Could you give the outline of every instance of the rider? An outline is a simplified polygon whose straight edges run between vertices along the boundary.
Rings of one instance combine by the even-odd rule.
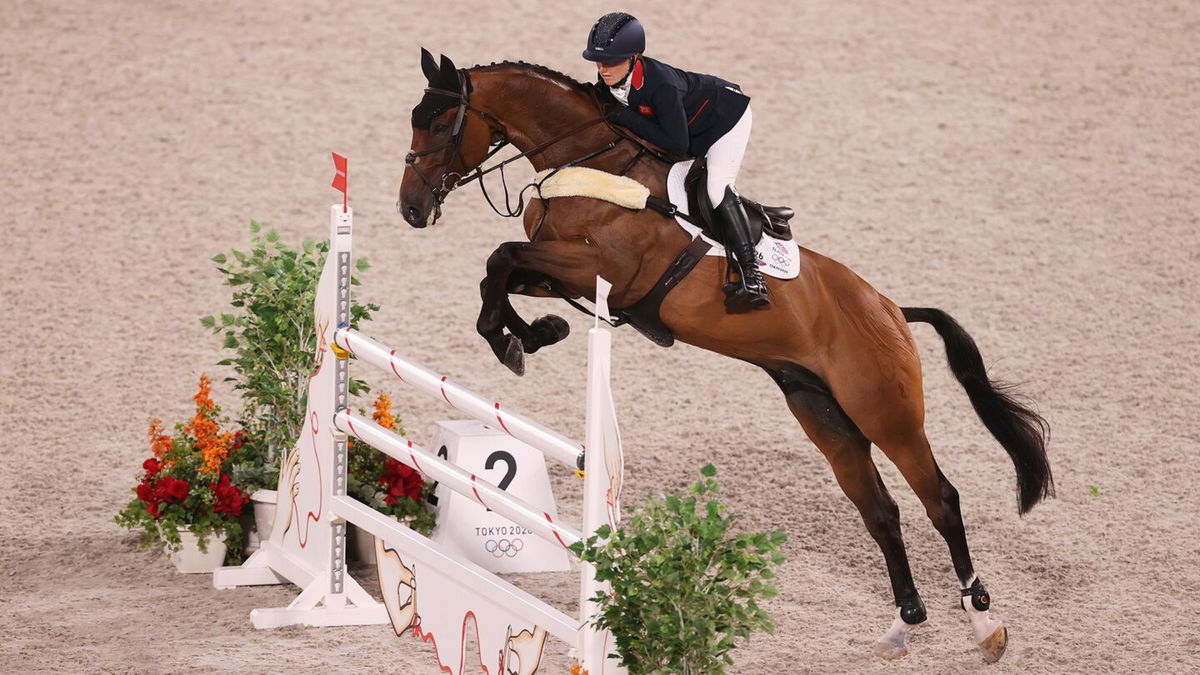
[[[759,270],[747,216],[734,184],[745,152],[753,120],[748,98],[737,85],[714,76],[684,71],[642,55],[645,48],[645,32],[639,21],[628,13],[614,12],[603,16],[592,26],[582,58],[596,63],[599,80],[621,105],[612,105],[606,114],[611,121],[672,153],[707,158],[707,194],[724,224],[726,243],[741,267],[741,283],[725,285],[726,305],[735,308],[765,306],[770,302],[765,282]]]

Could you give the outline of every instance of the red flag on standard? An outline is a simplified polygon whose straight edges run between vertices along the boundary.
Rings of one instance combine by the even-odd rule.
[[[347,158],[336,153],[332,153],[334,163],[336,172],[332,182],[332,187],[346,195],[347,191]]]

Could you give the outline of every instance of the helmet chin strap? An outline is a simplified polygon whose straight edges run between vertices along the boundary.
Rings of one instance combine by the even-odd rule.
[[[624,77],[616,83],[610,86],[610,88],[616,88],[623,87],[632,74],[633,68],[636,61],[640,56],[640,54],[636,54],[630,57],[629,62],[629,69]]]

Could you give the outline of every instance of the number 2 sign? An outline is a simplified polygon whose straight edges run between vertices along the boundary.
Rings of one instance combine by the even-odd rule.
[[[569,570],[568,553],[557,542],[548,542],[468,497],[439,486],[430,502],[438,509],[438,528],[432,539],[493,573],[561,571]],[[460,467],[541,509],[557,522],[558,516],[543,453],[500,431],[472,420],[437,422],[429,448],[437,448],[437,454]]]

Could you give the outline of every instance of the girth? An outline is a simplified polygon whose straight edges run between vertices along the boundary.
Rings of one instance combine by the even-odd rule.
[[[614,311],[622,323],[628,323],[643,335],[659,346],[670,347],[674,344],[674,338],[669,328],[662,323],[660,315],[661,305],[667,294],[689,273],[704,256],[712,246],[701,237],[696,237],[675,259],[651,289],[643,298],[626,308]]]

